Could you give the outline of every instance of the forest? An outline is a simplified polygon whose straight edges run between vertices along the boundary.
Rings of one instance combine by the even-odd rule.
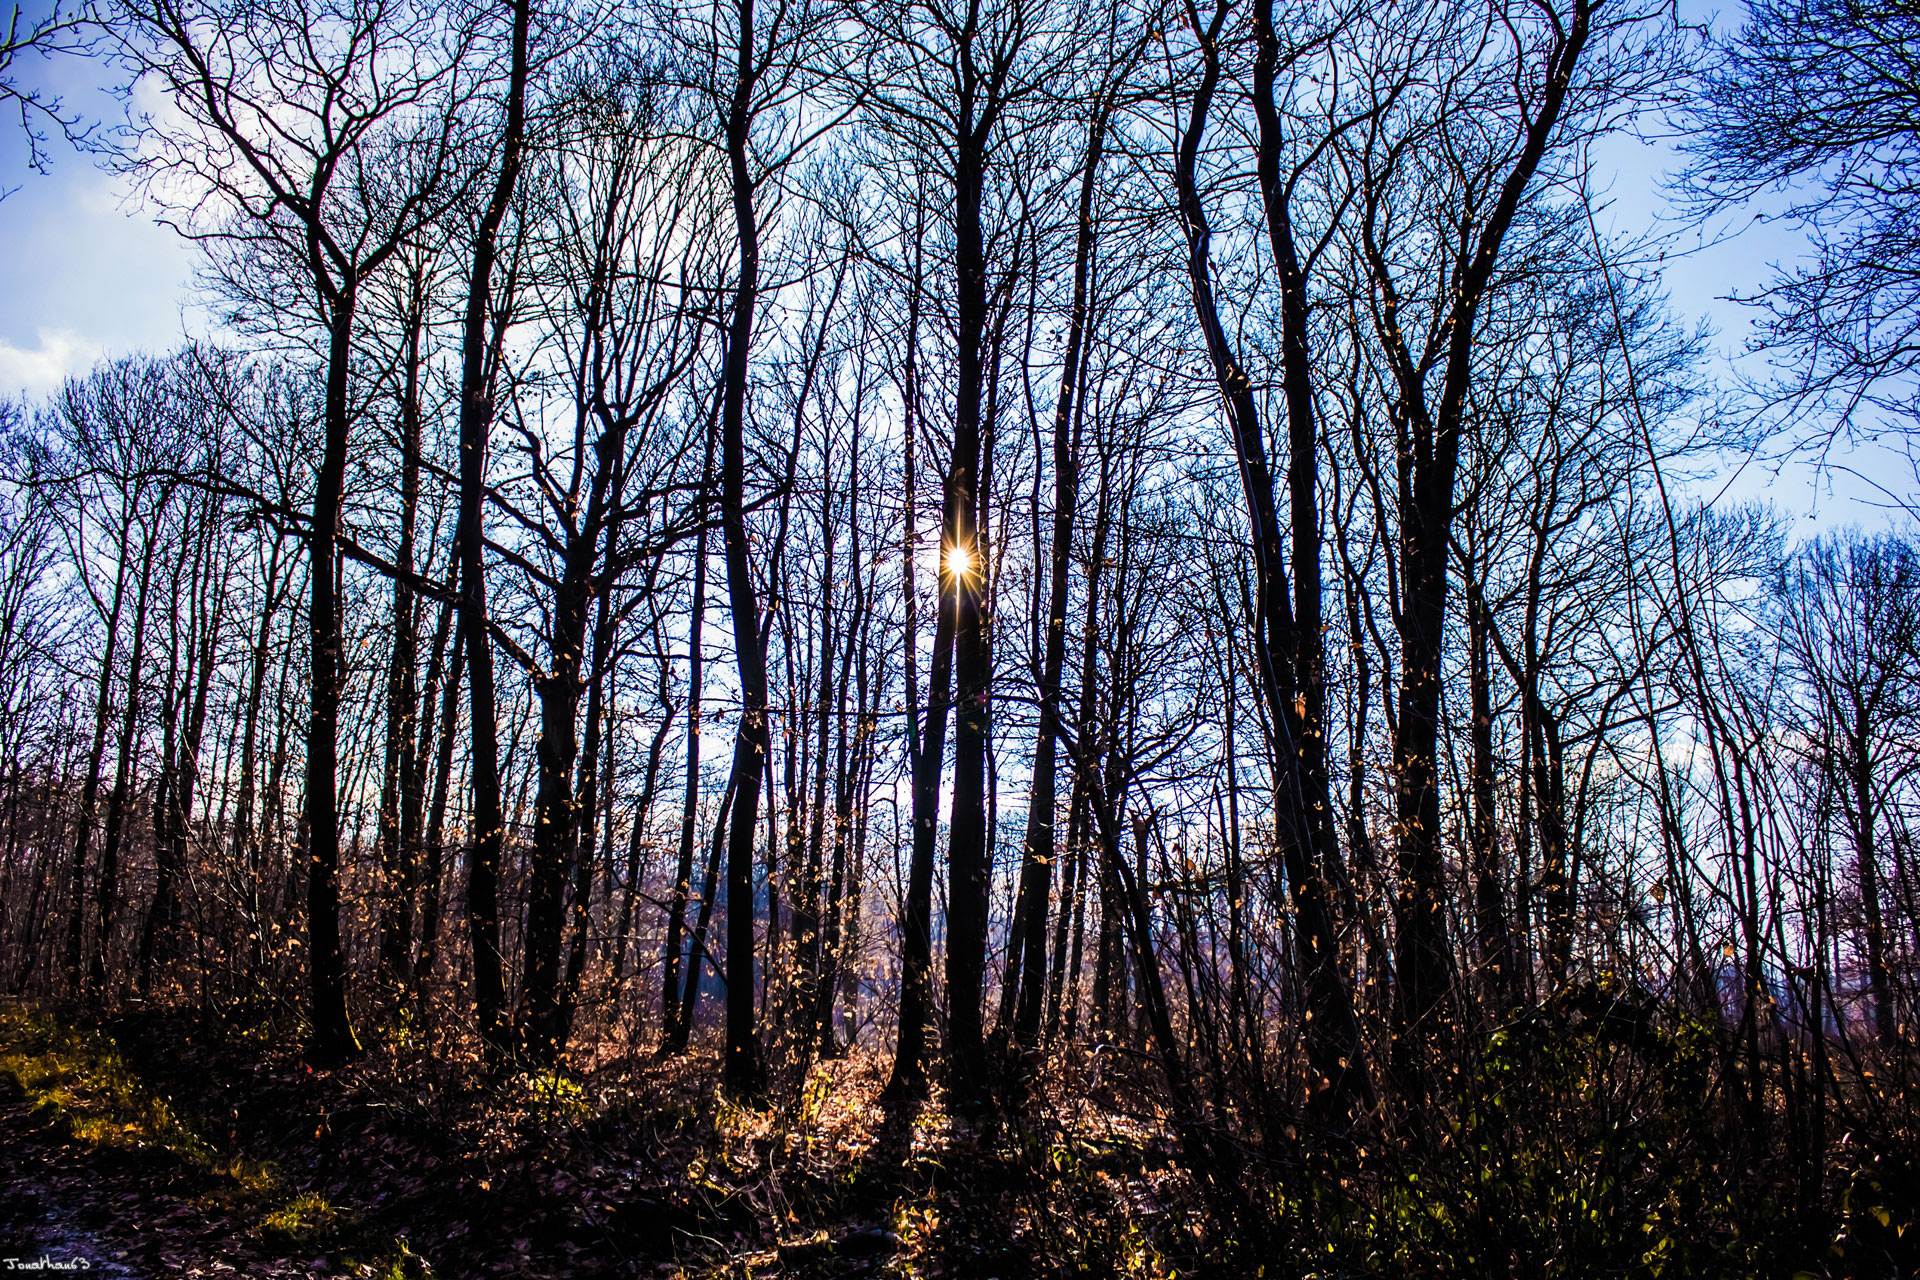
[[[194,247],[202,331],[0,402],[0,1255],[109,1276],[1911,1276],[1920,1258],[1920,474],[1870,476],[1878,496],[1813,529],[1791,504],[1724,495],[1728,461],[1844,472],[1857,442],[1920,443],[1920,12],[1911,0],[1753,0],[1721,19],[1638,0],[92,0],[15,16],[0,46],[0,99],[25,151],[9,191],[76,147]],[[1791,230],[1797,256],[1727,284],[1756,319],[1737,367],[1665,284],[1683,237],[1753,216]],[[1656,184],[1692,219],[1678,234],[1609,191],[1618,156],[1663,139],[1680,159]],[[56,65],[113,88],[121,115],[97,119],[53,91]]]

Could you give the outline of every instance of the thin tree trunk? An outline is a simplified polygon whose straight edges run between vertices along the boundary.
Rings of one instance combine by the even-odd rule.
[[[610,648],[617,619],[610,605],[609,584],[603,580],[599,587],[586,727],[580,758],[580,779],[576,789],[576,844],[570,937],[565,975],[557,1020],[556,1042],[563,1048],[571,1034],[588,947],[594,874],[601,861],[596,837],[603,789],[610,792],[614,783],[614,729],[607,722],[605,683],[610,673]],[[611,830],[606,844],[611,857]],[[645,815],[636,813],[636,823]],[[606,743],[602,759],[602,737]]]
[[[443,910],[443,883],[445,868],[445,825],[450,793],[454,747],[458,732],[464,630],[455,628],[451,652],[442,675],[440,663],[451,611],[443,607],[435,644],[434,668],[428,684],[429,693],[440,680],[438,718],[432,797],[425,818],[423,849],[426,861],[419,950],[416,957],[413,978],[416,1000],[423,999],[436,963]],[[424,767],[426,737],[435,717],[430,713],[424,717],[422,746],[418,756]]]
[[[931,969],[932,884],[937,837],[939,786],[949,707],[953,626],[952,593],[940,589],[923,722],[918,701],[917,658],[918,628],[914,554],[917,549],[916,506],[917,502],[916,445],[920,425],[917,374],[917,346],[922,295],[917,283],[910,292],[903,394],[906,424],[903,452],[904,516],[903,576],[907,609],[904,662],[911,801],[911,842],[902,936],[901,982],[895,1053],[886,1094],[890,1101],[903,1102],[922,1097],[927,1089],[926,1040],[932,1010]],[[921,210],[916,209],[914,280],[920,280],[924,229]]]
[[[1897,1032],[1881,897],[1876,838],[1876,808],[1871,764],[1869,728],[1863,711],[1854,735],[1852,768],[1846,781],[1852,792],[1856,870],[1860,890],[1868,973],[1868,988],[1876,1037],[1884,1048],[1894,1045]]]
[[[1410,443],[1399,459],[1402,506],[1398,553],[1403,594],[1396,624],[1402,655],[1393,746],[1398,892],[1392,1067],[1408,1106],[1417,1107],[1427,1094],[1430,1051],[1444,1048],[1452,1027],[1447,1003],[1453,984],[1446,924],[1438,769],[1441,683],[1455,482],[1474,360],[1478,311],[1498,265],[1500,248],[1554,135],[1575,67],[1588,40],[1592,7],[1588,0],[1575,0],[1571,22],[1557,34],[1538,107],[1526,123],[1523,141],[1459,267],[1443,329],[1446,355],[1439,402],[1431,417],[1398,336],[1400,317],[1390,271],[1367,225],[1368,252],[1376,286],[1387,300],[1381,312],[1402,393],[1393,410]]]
[[[1045,948],[1047,908],[1056,853],[1055,829],[1059,706],[1066,649],[1065,619],[1068,602],[1074,516],[1078,500],[1077,419],[1075,400],[1088,321],[1088,287],[1095,236],[1093,206],[1107,123],[1104,108],[1091,121],[1081,174],[1069,323],[1053,426],[1054,507],[1051,534],[1049,584],[1032,783],[1015,920],[1020,931],[1010,942],[1008,987],[1018,987],[1013,1041],[1026,1048],[1038,1043],[1047,979]]]
[[[382,981],[396,996],[411,979],[414,900],[418,891],[417,796],[410,785],[415,776],[416,720],[420,704],[417,683],[417,611],[411,584],[420,482],[421,423],[419,388],[425,299],[420,267],[416,266],[411,279],[401,402],[402,442],[400,531],[392,590],[393,637],[386,685],[387,715],[381,813],[382,904],[380,921]]]
[[[657,795],[657,787],[664,748],[679,710],[669,699],[666,665],[663,659],[660,686],[661,720],[650,743],[641,794],[633,816],[625,862],[625,890],[615,939],[612,945],[612,969],[608,986],[616,1002],[625,974],[640,887],[647,869],[641,861],[647,842],[651,811]],[[684,914],[684,892],[681,888],[681,907]],[[613,799],[609,782],[609,811]]]
[[[1490,1007],[1498,1014],[1510,1001],[1511,960],[1503,888],[1503,873],[1499,858],[1493,753],[1493,719],[1487,610],[1476,585],[1468,599],[1469,678],[1472,721],[1470,779],[1472,805],[1470,853],[1476,892],[1476,922],[1482,968],[1482,989]]]
[[[112,602],[109,609],[96,694],[93,735],[76,818],[77,831],[74,849],[69,924],[66,940],[66,968],[71,985],[77,990],[83,979],[86,873],[90,846],[97,817],[99,784],[111,711],[113,669],[119,637],[119,621],[124,606],[127,575],[127,556],[123,553],[115,557],[115,582]],[[132,500],[130,496],[119,527],[119,546],[127,548],[132,521]]]
[[[1282,284],[1282,372],[1288,419],[1291,536],[1281,525],[1252,378],[1242,367],[1217,312],[1210,259],[1211,230],[1197,184],[1198,153],[1211,102],[1222,73],[1215,42],[1227,9],[1216,10],[1212,28],[1199,32],[1206,62],[1179,148],[1176,170],[1188,249],[1188,282],[1216,380],[1226,403],[1248,514],[1256,579],[1254,603],[1259,686],[1272,725],[1276,825],[1293,911],[1294,936],[1304,972],[1309,1015],[1305,1039],[1312,1074],[1309,1102],[1331,1122],[1368,1101],[1371,1092],[1346,980],[1340,969],[1335,883],[1341,872],[1324,757],[1324,662],[1321,636],[1316,432],[1306,343],[1304,277],[1294,257],[1286,200],[1279,173],[1280,127],[1272,95],[1278,47],[1269,2],[1256,9],[1255,113],[1261,124],[1257,163],[1267,209],[1269,236]],[[1289,593],[1287,555],[1291,540],[1293,583]]]
[[[216,596],[212,583],[216,557],[211,541],[217,530],[212,519],[211,499],[202,510],[207,529],[196,545],[196,556],[203,559],[203,570],[193,576],[202,583],[197,591],[200,623],[197,652],[190,656],[190,672],[194,687],[172,771],[166,838],[156,850],[156,885],[140,943],[138,970],[140,991],[149,991],[155,956],[165,959],[171,954],[178,917],[175,882],[186,867],[189,828],[199,773],[199,758],[224,606],[224,590]]]
[[[702,957],[707,956],[706,939],[715,902],[718,895],[722,853],[726,849],[729,813],[734,797],[730,782],[716,814],[707,862],[700,895],[700,906],[690,940],[686,973],[679,1007],[673,1012],[671,1033],[663,1041],[663,1053],[670,1055],[682,1053],[688,1048],[698,995]]]
[[[663,1041],[670,1043],[685,1036],[678,1022],[681,1003],[681,952],[686,908],[690,891],[698,807],[703,679],[702,643],[705,601],[708,530],[704,520],[696,542],[694,580],[689,627],[689,670],[688,725],[685,752],[685,782],[674,883],[667,910],[666,939],[663,954]],[[712,462],[711,435],[707,458]]]
[[[153,564],[157,549],[158,529],[152,528],[143,541],[123,716],[114,779],[108,801],[103,837],[99,878],[96,888],[96,938],[89,962],[89,984],[97,991],[105,989],[119,896],[119,863],[132,784],[133,758],[139,733],[139,714],[144,646]]]

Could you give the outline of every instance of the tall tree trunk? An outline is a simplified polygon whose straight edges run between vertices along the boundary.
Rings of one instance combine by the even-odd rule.
[[[100,871],[96,891],[97,932],[89,963],[89,983],[96,991],[105,989],[120,899],[120,863],[132,799],[137,749],[142,730],[139,723],[146,628],[159,531],[157,513],[143,540],[123,715],[113,784],[109,794],[102,843]]]
[[[511,62],[499,172],[476,231],[463,331],[460,418],[461,463],[457,536],[463,581],[461,628],[467,652],[471,721],[472,841],[467,907],[472,946],[476,1016],[487,1056],[496,1065],[510,1050],[499,927],[498,874],[504,839],[492,646],[488,631],[483,500],[485,496],[488,436],[494,409],[489,333],[498,234],[513,199],[522,160],[532,0],[511,0]]]
[[[721,510],[724,550],[741,705],[731,767],[733,799],[728,819],[726,949],[726,1041],[723,1078],[726,1091],[735,1098],[755,1098],[764,1090],[764,1074],[755,1020],[753,856],[761,779],[769,749],[768,686],[758,600],[751,570],[745,512],[745,411],[758,284],[759,233],[749,152],[753,101],[758,72],[755,56],[754,0],[737,0],[737,46],[733,94],[725,130],[739,261],[725,361],[721,423]]]
[[[325,404],[325,441],[308,535],[309,561],[310,699],[304,817],[306,826],[308,955],[312,988],[312,1055],[320,1061],[336,1061],[361,1052],[348,1015],[345,966],[340,937],[338,871],[340,858],[338,748],[339,708],[344,680],[338,573],[338,536],[343,505],[350,420],[347,394],[352,353],[351,340],[358,281],[349,275],[333,300]]]
[[[950,816],[946,969],[950,1074],[948,1104],[962,1111],[981,1106],[987,1081],[982,1009],[991,871],[985,804],[991,662],[986,612],[990,564],[980,525],[986,496],[980,489],[984,434],[992,428],[982,421],[988,295],[981,215],[988,143],[997,114],[992,104],[980,104],[981,87],[969,43],[958,50],[961,71],[954,154],[956,373],[953,447],[945,482],[942,549],[945,583],[954,600],[954,782]]]
[[[280,582],[281,544],[276,540],[269,554],[262,584],[263,598],[248,664],[248,690],[243,718],[240,750],[240,774],[233,826],[233,856],[236,864],[246,869],[244,898],[253,969],[256,976],[263,962],[267,926],[261,901],[262,833],[254,815],[257,793],[259,723],[264,704],[272,625],[279,604],[289,586]]]
[[[166,839],[156,850],[156,884],[140,945],[138,972],[141,992],[149,990],[155,957],[164,959],[171,955],[178,915],[176,883],[186,865],[189,829],[199,774],[199,759],[224,607],[224,589],[216,594],[212,583],[217,557],[210,543],[218,528],[214,524],[211,498],[202,509],[207,531],[196,546],[196,556],[205,558],[203,571],[194,575],[202,584],[198,590],[200,623],[197,652],[189,659],[194,691],[186,709],[180,744],[173,766]]]
[[[617,931],[611,946],[612,966],[608,987],[617,1004],[626,969],[640,888],[648,870],[642,859],[648,846],[651,812],[658,793],[657,788],[665,746],[677,717],[678,707],[671,701],[666,663],[663,658],[659,692],[661,719],[650,743],[641,793],[632,819],[624,868],[625,890],[618,917]],[[611,736],[609,742],[609,812],[612,808],[611,779]],[[684,887],[678,886],[683,916],[685,907]]]
[[[586,723],[580,758],[576,806],[575,857],[567,960],[554,1040],[563,1048],[571,1034],[587,952],[592,914],[592,888],[596,868],[602,864],[597,839],[602,791],[611,792],[614,784],[614,758],[615,726],[608,724],[606,682],[611,672],[610,648],[618,619],[610,600],[610,580],[604,579],[596,586],[597,608]],[[607,858],[611,857],[612,832],[609,825],[606,842]],[[644,809],[636,812],[635,824],[644,824]],[[611,549],[615,535],[609,534],[608,544]]]
[[[719,893],[722,855],[727,846],[728,818],[734,795],[730,781],[716,812],[708,857],[700,893],[700,906],[689,942],[687,966],[680,1004],[671,1017],[671,1033],[663,1039],[662,1053],[672,1055],[683,1053],[688,1046],[697,1003],[703,959],[710,959],[706,943],[712,912]]]
[[[832,1011],[845,973],[846,939],[857,930],[857,922],[849,929],[848,906],[857,917],[862,869],[857,858],[849,869],[849,846],[854,840],[854,798],[868,743],[870,682],[866,664],[866,631],[870,618],[869,591],[874,566],[863,553],[860,501],[860,454],[863,404],[866,392],[866,367],[863,361],[856,378],[846,508],[849,531],[849,573],[853,594],[840,661],[841,677],[833,707],[836,726],[835,789],[832,823],[832,853],[821,967],[810,1029],[811,1043],[821,1054],[837,1054]],[[847,720],[848,670],[855,674],[854,726],[850,732]],[[826,738],[823,732],[821,770],[824,775]]]
[[[1462,229],[1462,253],[1438,334],[1446,351],[1438,406],[1429,413],[1423,381],[1400,337],[1400,303],[1391,270],[1373,238],[1371,221],[1363,229],[1374,285],[1383,298],[1382,323],[1398,390],[1392,412],[1407,443],[1398,460],[1402,504],[1398,553],[1402,594],[1396,625],[1402,655],[1393,739],[1397,892],[1392,1066],[1407,1105],[1414,1108],[1427,1096],[1430,1051],[1443,1048],[1453,1028],[1447,1002],[1454,985],[1445,916],[1444,864],[1441,851],[1438,755],[1443,651],[1455,486],[1469,388],[1474,369],[1477,315],[1499,264],[1501,246],[1552,139],[1573,74],[1590,32],[1591,0],[1573,0],[1572,21],[1557,29],[1539,101],[1525,124],[1520,148],[1499,186],[1476,236]]]
[[[945,555],[936,573],[940,584],[923,722],[916,671],[918,636],[915,575],[917,479],[916,446],[920,426],[917,351],[922,296],[917,282],[910,291],[903,397],[905,403],[903,576],[908,609],[904,657],[911,796],[911,843],[902,936],[901,987],[895,1053],[886,1094],[891,1101],[904,1101],[923,1096],[927,1087],[926,1040],[931,1011],[931,904],[938,821],[939,784],[944,758],[952,674],[953,594],[945,589]],[[914,280],[920,280],[924,234],[922,214],[916,209]]]
[[[1536,710],[1532,751],[1535,795],[1538,803],[1541,863],[1541,894],[1546,926],[1545,961],[1548,975],[1556,988],[1566,981],[1570,967],[1574,923],[1573,902],[1574,891],[1566,815],[1566,798],[1558,722],[1533,693]]]
[[[1491,699],[1490,623],[1478,584],[1473,584],[1468,601],[1469,680],[1472,724],[1471,729],[1470,789],[1472,802],[1470,852],[1476,899],[1476,926],[1482,969],[1482,990],[1490,1008],[1497,1014],[1510,1002],[1511,956],[1499,853],[1493,753],[1493,713]]]
[[[1852,734],[1850,769],[1844,783],[1853,793],[1851,800],[1857,878],[1860,890],[1868,973],[1868,990],[1876,1038],[1884,1048],[1894,1045],[1897,1032],[1881,892],[1876,835],[1876,808],[1871,750],[1871,728],[1862,709]]]
[[[456,628],[444,671],[441,666],[451,612],[444,606],[438,626],[428,688],[430,696],[438,683],[438,736],[434,740],[434,779],[422,837],[425,864],[420,943],[414,964],[413,980],[416,1002],[423,999],[436,963],[443,909],[443,882],[445,867],[445,824],[450,795],[453,755],[458,729],[464,630]],[[429,702],[423,721],[418,766],[424,775],[429,733],[435,718]],[[457,578],[449,586],[457,591]]]
[[[805,1053],[818,1042],[816,1013],[821,993],[824,921],[821,901],[825,871],[827,811],[826,788],[835,725],[839,724],[844,768],[845,721],[835,714],[834,660],[837,652],[834,603],[837,542],[832,486],[822,499],[821,535],[825,545],[825,564],[818,619],[817,674],[813,692],[817,730],[815,758],[811,763],[810,829],[805,838],[805,866],[793,907],[791,923],[795,949],[796,1014]],[[841,671],[839,712],[844,713],[845,670]],[[822,471],[829,474],[830,454],[823,454]],[[798,823],[790,823],[790,831],[797,830]]]
[[[1256,11],[1255,111],[1260,123],[1257,166],[1267,207],[1269,236],[1282,286],[1282,375],[1288,414],[1290,533],[1281,525],[1252,378],[1241,365],[1217,312],[1210,259],[1211,228],[1197,186],[1197,154],[1221,71],[1216,43],[1226,8],[1216,10],[1212,28],[1200,32],[1205,64],[1179,148],[1176,170],[1188,249],[1188,282],[1218,387],[1226,403],[1248,516],[1256,578],[1254,602],[1259,685],[1272,729],[1277,834],[1292,902],[1295,943],[1305,975],[1308,1016],[1305,1038],[1311,1073],[1310,1103],[1326,1118],[1335,1120],[1366,1102],[1371,1094],[1346,981],[1339,965],[1339,926],[1334,893],[1341,868],[1324,757],[1324,658],[1320,631],[1320,578],[1317,494],[1317,439],[1306,337],[1304,274],[1295,258],[1280,168],[1281,135],[1272,91],[1278,51],[1269,3],[1264,0]],[[1293,589],[1289,591],[1287,553],[1291,540]]]
[[[566,567],[552,603],[553,627],[549,668],[534,679],[540,708],[540,730],[535,747],[537,782],[524,952],[520,1023],[522,1052],[537,1066],[551,1066],[560,1052],[560,986],[566,890],[570,870],[579,856],[574,770],[580,752],[577,728],[590,582],[585,562],[594,554],[585,544],[594,533],[572,538]]]
[[[1081,630],[1080,689],[1074,731],[1079,750],[1075,756],[1075,792],[1082,809],[1080,837],[1086,846],[1081,858],[1083,879],[1091,873],[1082,890],[1081,912],[1092,888],[1099,889],[1099,916],[1096,924],[1094,974],[1090,996],[1094,1034],[1110,1031],[1113,986],[1119,946],[1118,890],[1111,876],[1111,860],[1092,844],[1099,830],[1088,805],[1097,780],[1081,776],[1086,761],[1104,761],[1107,737],[1099,726],[1101,680],[1099,671],[1101,591],[1113,518],[1112,454],[1096,446],[1100,467],[1088,563],[1085,610]],[[1073,969],[1078,978],[1081,939],[1076,936]]]
[[[193,678],[198,623],[203,616],[198,595],[205,539],[197,539],[191,561],[176,563],[163,591],[176,605],[167,612],[168,656],[166,672],[159,682],[158,714],[161,737],[158,772],[149,809],[150,848],[154,857],[157,883],[170,889],[173,872],[171,864],[175,838],[174,809],[179,780],[177,772],[180,728]],[[141,924],[134,968],[136,989],[144,995],[150,990],[152,947],[162,901],[157,893]],[[181,622],[187,622],[184,677]]]
[[[1079,959],[1078,921],[1084,914],[1086,849],[1081,835],[1078,815],[1083,806],[1078,799],[1079,789],[1070,787],[1068,806],[1068,823],[1063,853],[1066,863],[1053,939],[1047,999],[1046,1034],[1050,1040],[1062,1031],[1063,1002],[1067,997],[1069,978],[1076,982]]]
[[[1290,729],[1297,771],[1293,794],[1296,843],[1308,851],[1307,881],[1293,887],[1296,910],[1309,927],[1329,930],[1309,951],[1310,1009],[1315,1020],[1327,1020],[1321,1073],[1336,1108],[1368,1103],[1371,1096],[1349,990],[1340,965],[1341,896],[1351,897],[1335,824],[1327,757],[1328,738],[1318,474],[1318,426],[1310,351],[1306,270],[1295,247],[1291,182],[1282,176],[1281,153],[1287,142],[1272,83],[1280,53],[1270,0],[1262,0],[1256,14],[1255,110],[1260,125],[1258,161],[1270,242],[1281,283],[1281,357],[1289,455],[1287,468],[1294,605],[1291,622],[1292,689],[1298,722],[1277,718]]]

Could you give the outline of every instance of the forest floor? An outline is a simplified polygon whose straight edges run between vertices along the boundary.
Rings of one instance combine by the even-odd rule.
[[[779,1108],[742,1111],[717,1096],[712,1058],[624,1059],[587,1072],[485,1081],[473,1064],[391,1044],[340,1070],[316,1071],[291,1047],[241,1035],[207,1036],[186,1014],[140,1009],[91,1020],[0,1001],[0,1268],[70,1264],[95,1276],[575,1277],[984,1277],[1192,1274],[1199,1223],[1185,1221],[1193,1199],[1161,1125],[1111,1107],[1044,1107],[1018,1131],[956,1124],[930,1108],[913,1117],[889,1116],[875,1104],[885,1062],[860,1054],[816,1067]]]

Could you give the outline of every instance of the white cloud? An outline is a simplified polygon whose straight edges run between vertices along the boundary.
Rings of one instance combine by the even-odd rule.
[[[101,353],[100,346],[69,329],[38,329],[36,349],[25,349],[0,338],[0,394],[20,394],[32,399],[43,396],[57,389],[66,378],[93,363]]]

